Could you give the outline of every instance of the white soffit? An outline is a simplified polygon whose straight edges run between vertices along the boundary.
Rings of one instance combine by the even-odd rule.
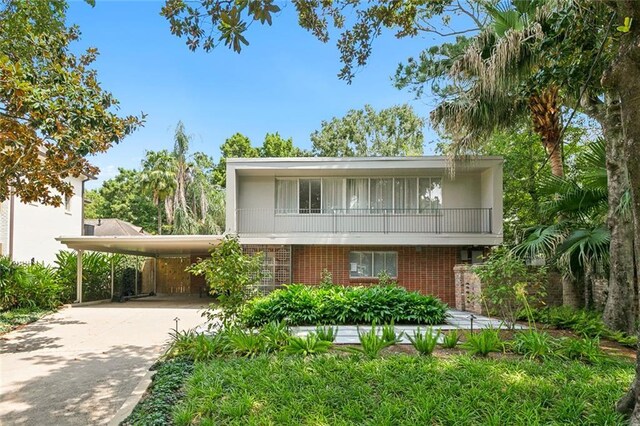
[[[223,239],[222,235],[150,235],[146,236],[94,236],[63,237],[55,238],[70,249],[136,255],[154,257],[167,257],[179,255],[206,254],[212,246],[217,244]]]

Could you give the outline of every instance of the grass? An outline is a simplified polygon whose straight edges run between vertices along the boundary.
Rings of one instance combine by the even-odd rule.
[[[18,327],[18,326],[34,322],[46,315],[53,312],[52,310],[48,310],[27,308],[19,308],[8,311],[0,312],[0,334],[6,333]]]
[[[173,422],[178,425],[198,424],[203,425],[224,424],[228,425],[267,424],[288,425],[311,424],[352,425],[483,424],[490,425],[581,424],[585,425],[626,424],[613,409],[615,401],[623,394],[633,377],[633,363],[613,360],[595,365],[574,361],[546,360],[541,362],[523,359],[480,359],[462,355],[440,358],[395,355],[368,360],[342,355],[329,355],[312,358],[262,355],[252,359],[240,358],[216,359],[195,364],[195,368],[184,389],[185,397],[172,409]]]

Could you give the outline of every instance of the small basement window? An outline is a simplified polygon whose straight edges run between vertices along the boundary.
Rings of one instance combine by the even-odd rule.
[[[353,251],[349,253],[350,278],[374,278],[384,271],[391,277],[397,277],[397,252],[362,251]]]

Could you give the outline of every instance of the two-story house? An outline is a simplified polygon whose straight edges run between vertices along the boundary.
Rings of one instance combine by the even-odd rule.
[[[265,253],[265,267],[270,273],[263,285],[268,288],[286,283],[318,284],[325,269],[331,273],[335,283],[346,284],[373,283],[383,270],[408,289],[435,295],[451,304],[455,303],[453,265],[463,262],[471,262],[487,248],[502,243],[502,159],[498,157],[482,157],[455,164],[453,168],[445,157],[431,157],[373,158],[271,158],[227,159],[227,190],[226,233],[237,235],[247,251]]]
[[[62,206],[57,207],[35,203],[23,203],[18,197],[13,196],[0,204],[0,254],[19,262],[28,262],[32,260],[51,264],[55,261],[57,252],[67,248],[55,239],[61,235],[80,236],[83,232],[83,206],[84,184],[86,177],[81,176],[76,178],[71,177],[67,180],[73,184],[73,196],[64,197]]]

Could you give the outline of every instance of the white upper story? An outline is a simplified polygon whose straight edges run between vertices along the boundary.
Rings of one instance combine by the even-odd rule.
[[[83,190],[85,177],[71,178],[66,180],[72,183],[74,195],[63,200],[63,206],[56,207],[35,203],[24,203],[16,196],[0,204],[0,251],[2,255],[9,256],[14,260],[20,262],[28,262],[32,260],[53,264],[55,260],[57,251],[67,248],[55,239],[61,235],[70,236],[81,236],[83,229]]]
[[[227,159],[227,189],[226,232],[239,235],[245,244],[352,244],[375,245],[498,245],[503,240],[502,157],[478,157],[468,161],[457,161],[453,168],[444,156],[419,157],[319,158],[275,158]]]

